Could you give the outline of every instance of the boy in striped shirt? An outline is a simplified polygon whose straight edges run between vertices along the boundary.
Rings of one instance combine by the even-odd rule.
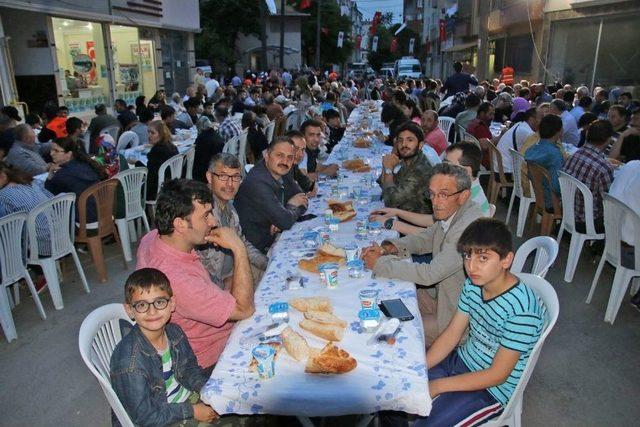
[[[543,308],[534,292],[509,271],[514,255],[511,233],[504,223],[496,219],[482,218],[471,223],[462,234],[458,242],[458,249],[463,255],[467,277],[458,304],[458,310],[447,327],[427,351],[427,359],[430,394],[434,400],[430,416],[419,420],[414,426],[470,426],[483,423],[500,414],[513,393],[528,360],[529,356],[543,329]],[[470,335],[464,344],[456,348],[468,327]]]
[[[131,273],[125,285],[125,311],[136,323],[117,345],[112,354],[110,364],[110,374],[112,386],[124,408],[135,425],[154,426],[172,425],[187,420],[204,423],[209,423],[218,417],[215,411],[209,406],[199,401],[198,393],[209,378],[198,364],[196,358],[182,329],[177,324],[169,324],[170,317],[176,306],[169,280],[165,274],[155,268],[144,268]],[[114,425],[119,425],[114,416]]]

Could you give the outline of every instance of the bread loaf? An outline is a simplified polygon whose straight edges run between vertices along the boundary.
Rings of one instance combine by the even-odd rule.
[[[301,312],[305,312],[310,310],[327,312],[332,314],[333,310],[332,305],[330,300],[326,297],[302,297],[300,298],[296,298],[289,301],[289,305]]]
[[[329,341],[341,341],[343,337],[344,333],[344,328],[333,324],[325,324],[314,321],[307,319],[303,319],[299,324],[300,327],[308,331],[321,338],[325,339]]]
[[[281,334],[283,340],[283,344],[288,354],[296,360],[299,361],[306,360],[309,355],[309,347],[305,338],[291,328],[291,327],[287,327]]]
[[[311,348],[309,358],[304,372],[311,373],[338,374],[346,373],[356,368],[357,362],[347,351],[337,348],[331,341],[321,350]]]
[[[346,322],[333,314],[320,311],[310,310],[304,313],[304,317],[309,320],[322,324],[331,325],[335,325],[345,329],[347,326],[347,322]]]

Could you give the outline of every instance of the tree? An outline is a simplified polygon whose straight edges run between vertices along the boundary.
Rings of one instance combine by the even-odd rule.
[[[331,0],[323,0],[321,3],[321,22],[320,55],[321,63],[325,66],[331,64],[342,64],[347,61],[350,57],[356,41],[351,39],[351,29],[352,25],[350,17],[340,15],[340,9],[336,2]],[[311,15],[302,26],[302,43],[303,57],[308,65],[315,64],[316,39],[318,0],[314,0],[310,8],[301,11]],[[338,34],[341,30],[344,32],[343,45],[342,49],[337,47]],[[299,1],[291,2],[296,9],[299,10]]]
[[[419,35],[412,30],[408,28],[403,29],[396,37],[395,32],[400,28],[400,24],[395,24],[391,25],[392,19],[392,14],[388,13],[383,15],[381,23],[377,28],[374,36],[378,36],[377,52],[370,52],[368,59],[372,68],[379,70],[383,63],[393,62],[403,56],[407,56],[411,55],[421,59],[424,55],[421,48]],[[390,49],[392,38],[397,37],[398,46],[396,52],[392,53]],[[415,38],[413,55],[409,53],[409,42],[411,38]],[[369,49],[372,49],[370,44]]]
[[[260,39],[259,1],[265,0],[200,0],[200,20],[202,32],[195,36],[195,43],[196,57],[200,59],[207,59],[213,64],[224,64],[225,68],[229,67],[233,68],[239,58],[235,50],[236,41],[239,33],[256,35]]]

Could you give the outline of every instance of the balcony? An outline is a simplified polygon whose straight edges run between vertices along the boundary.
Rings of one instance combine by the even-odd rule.
[[[507,28],[514,25],[524,24],[528,22],[527,7],[527,3],[529,3],[529,12],[532,22],[537,22],[543,20],[543,13],[545,2],[544,0],[524,0],[515,2],[509,2],[508,5],[500,9],[491,11],[488,17],[488,22],[487,26],[490,33],[503,31]]]

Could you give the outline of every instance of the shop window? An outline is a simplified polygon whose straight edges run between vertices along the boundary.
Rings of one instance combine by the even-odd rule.
[[[525,73],[531,72],[532,64],[533,46],[531,36],[531,34],[521,36],[509,37],[506,40],[506,48],[505,65],[509,65],[513,67],[516,73],[520,72]]]
[[[109,99],[109,86],[108,69],[106,65],[105,48],[101,24],[93,22],[74,20],[54,17],[52,20],[59,72],[57,78],[60,80],[64,104],[74,113],[93,110],[94,106],[99,103],[107,103]]]
[[[549,45],[549,60],[548,67],[553,75],[553,79],[576,85],[589,84],[592,77],[594,61],[594,54],[596,50],[599,26],[599,21],[581,20],[555,24],[552,27],[551,41]]]
[[[625,86],[640,86],[640,55],[638,51],[638,42],[640,38],[640,30],[638,26],[640,15],[608,19],[603,19],[603,25],[596,67],[594,84],[599,85],[612,86],[616,85]]]
[[[116,91],[116,97],[124,100],[128,105],[134,105],[137,97],[141,95],[145,96],[147,102],[154,94],[156,90],[156,84],[154,54],[154,48],[152,40],[140,40],[138,28],[118,25],[110,25],[110,33],[115,73]]]

